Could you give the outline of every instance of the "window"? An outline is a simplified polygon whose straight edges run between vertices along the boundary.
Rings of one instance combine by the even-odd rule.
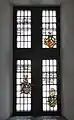
[[[31,115],[35,116],[42,115],[60,115],[61,113],[61,105],[60,86],[61,88],[60,81],[60,9],[58,6],[52,7],[54,6],[49,7],[25,6],[15,6],[13,12],[14,17],[13,26],[13,114],[18,115]]]
[[[31,83],[31,60],[17,60],[17,62],[16,60],[17,64],[16,62],[17,66],[16,70],[17,68],[16,77],[16,86],[17,84],[16,89],[16,111],[31,111],[31,92],[30,90],[30,94],[22,94],[23,91],[22,90],[20,94],[21,86],[21,82],[23,82],[24,78],[24,74],[26,78],[26,76],[28,76],[27,79],[28,77],[28,82]],[[27,67],[28,66],[30,67]]]
[[[25,11],[21,10],[18,10],[16,15],[17,25],[17,48],[31,48],[31,10],[23,10]]]
[[[57,69],[56,71],[57,67],[57,64],[55,59],[51,60],[42,60],[42,86],[43,100],[43,111],[57,111],[57,73],[56,75]],[[50,94],[49,92],[50,90]],[[49,101],[50,99],[50,103]]]

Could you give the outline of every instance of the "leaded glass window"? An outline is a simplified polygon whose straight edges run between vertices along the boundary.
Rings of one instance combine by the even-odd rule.
[[[56,11],[54,10],[43,10],[42,13],[42,48],[56,48],[57,47],[57,43],[56,32]],[[47,39],[48,41],[48,35],[49,37],[50,35],[49,40],[45,45],[44,43],[44,39]],[[51,37],[52,35],[54,39],[55,40],[51,43],[50,39],[51,41]]]
[[[17,60],[17,64],[15,65],[17,65],[16,80],[16,111],[31,111],[31,89],[30,92],[27,94],[23,94],[22,88],[23,89],[22,87],[24,86],[21,86],[24,81],[25,81],[26,75],[27,77],[27,79],[30,84],[31,82],[31,60]],[[27,88],[28,87],[24,88],[27,89]]]
[[[17,10],[17,48],[31,48],[31,10]]]
[[[49,60],[42,60],[42,90],[43,96],[42,94],[43,98],[43,111],[57,111],[57,61],[55,59],[51,60],[53,59]]]
[[[61,98],[60,93],[61,95],[60,86],[60,38],[60,7],[58,6],[50,6],[48,7],[44,6],[40,7],[34,6],[15,6],[13,12],[14,16],[12,17],[14,18],[13,25],[13,114],[18,115],[26,115],[24,116],[31,115],[35,116],[46,115],[60,115],[61,113]]]

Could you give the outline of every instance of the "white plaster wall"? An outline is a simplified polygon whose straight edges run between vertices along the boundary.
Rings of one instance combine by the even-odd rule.
[[[61,55],[62,67],[61,65],[62,69],[62,101],[63,99],[62,106],[62,112],[67,119],[68,117],[68,120],[74,120],[74,2],[68,2],[70,3],[62,4],[61,8],[62,6],[61,11],[61,49],[62,47],[61,51]]]
[[[74,31],[74,3],[72,0],[68,1],[70,0],[42,0],[44,1],[40,3],[43,4],[51,4],[55,5],[57,4],[61,4],[61,60],[62,66],[61,64],[62,70],[62,83],[61,81],[62,87],[62,114],[69,120],[74,120],[74,113],[73,115],[74,107],[74,96],[73,92],[74,88],[73,89],[74,79],[73,81],[74,77],[74,56],[73,52],[74,48],[74,35],[73,37]],[[13,21],[13,13],[12,4],[16,4],[18,5],[23,4],[23,5],[27,4],[31,4],[30,0],[9,0],[11,1],[5,0],[0,0],[0,119],[4,119],[8,118],[11,115],[12,111],[12,87],[13,89],[12,84],[13,80],[12,71],[12,50],[13,46],[12,42],[13,38],[12,39],[13,33],[12,34]]]
[[[0,65],[0,72],[1,70],[0,75],[0,119],[4,119],[8,118],[9,114],[10,115],[12,107],[12,102],[11,104],[12,100],[12,33],[11,35],[12,31],[11,33],[12,29],[12,19],[13,21],[12,17],[13,19],[12,15],[13,17],[12,11],[12,7],[9,3],[9,2],[5,0],[1,0],[3,1],[0,1],[0,62],[1,60]]]

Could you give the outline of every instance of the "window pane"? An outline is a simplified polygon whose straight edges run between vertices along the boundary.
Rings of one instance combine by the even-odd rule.
[[[54,58],[54,60],[42,60],[42,95],[43,97],[42,96],[43,106],[43,111],[57,111],[57,62]]]
[[[30,87],[31,83],[31,60],[17,60],[17,68],[16,72],[17,70],[16,75],[16,111],[31,111],[31,85]],[[18,70],[19,68],[19,72]]]
[[[54,10],[43,10],[42,13],[42,48],[56,48],[57,46],[56,33],[56,11]]]
[[[31,10],[17,10],[17,17],[16,15],[17,23],[17,48],[31,48]]]

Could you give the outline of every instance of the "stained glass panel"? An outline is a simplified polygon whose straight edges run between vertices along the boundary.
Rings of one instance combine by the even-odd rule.
[[[43,97],[42,96],[43,106],[43,111],[57,111],[57,62],[54,58],[54,60],[42,60],[42,95]]]
[[[56,30],[56,26],[57,28],[56,23],[56,11],[54,10],[43,10],[42,13],[42,48],[57,48],[57,43]]]
[[[28,88],[27,84],[30,85],[31,83],[31,60],[17,60],[17,64],[16,75],[16,111],[31,111],[31,90],[30,89],[28,90]],[[24,89],[25,92],[23,92],[23,89],[21,85],[22,83],[22,86],[25,80],[26,84],[26,85],[25,87],[25,83],[23,87],[25,88]],[[27,79],[26,77],[27,75]],[[27,94],[27,90],[28,92]]]

